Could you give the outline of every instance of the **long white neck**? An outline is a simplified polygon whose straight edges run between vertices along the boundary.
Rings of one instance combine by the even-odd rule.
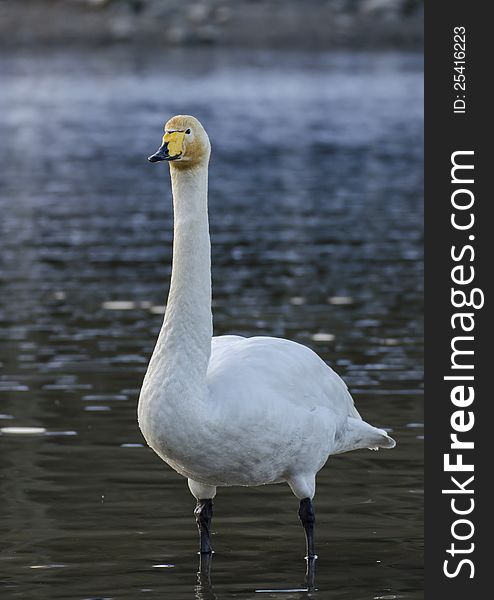
[[[168,386],[171,393],[169,399],[173,404],[175,393],[181,391],[183,403],[197,401],[206,388],[206,373],[211,351],[212,325],[211,300],[211,277],[210,244],[207,200],[208,168],[207,163],[188,169],[177,168],[171,165],[171,174],[174,214],[173,260],[171,282],[165,317],[149,367]]]

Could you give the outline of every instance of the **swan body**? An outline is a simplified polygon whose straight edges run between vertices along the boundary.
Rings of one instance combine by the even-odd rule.
[[[201,551],[209,552],[210,504],[217,487],[235,485],[250,486],[286,482],[301,501],[300,515],[307,535],[308,555],[314,554],[310,532],[313,527],[312,499],[315,493],[315,476],[331,455],[361,448],[391,448],[396,444],[384,430],[376,428],[363,421],[344,382],[319,356],[307,347],[289,340],[271,337],[212,336],[210,247],[207,207],[207,174],[210,146],[206,132],[194,117],[179,115],[166,123],[162,146],[150,161],[166,160],[170,162],[175,217],[172,278],[164,322],[143,383],[138,406],[139,425],[149,446],[176,471],[188,479],[190,490],[199,503],[196,512],[201,538]]]

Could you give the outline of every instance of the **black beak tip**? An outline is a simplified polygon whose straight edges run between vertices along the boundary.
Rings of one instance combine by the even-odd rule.
[[[149,162],[153,162],[151,163],[168,160],[169,155],[168,154],[168,144],[164,143],[154,154],[148,157]]]

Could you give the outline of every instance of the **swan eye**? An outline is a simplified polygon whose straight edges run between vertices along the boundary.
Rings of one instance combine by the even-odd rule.
[[[191,132],[190,128],[189,130],[188,128],[185,132],[186,134],[190,134]]]

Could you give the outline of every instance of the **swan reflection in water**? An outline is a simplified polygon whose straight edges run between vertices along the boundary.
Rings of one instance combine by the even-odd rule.
[[[214,591],[211,579],[212,554],[200,554],[199,565],[197,576],[197,585],[194,587],[196,600],[219,600]],[[315,567],[317,557],[306,558],[305,587],[301,588],[267,589],[256,589],[255,592],[260,593],[297,593],[297,596],[284,596],[288,598],[296,598],[301,599],[305,597],[312,598],[311,592],[315,592]]]

